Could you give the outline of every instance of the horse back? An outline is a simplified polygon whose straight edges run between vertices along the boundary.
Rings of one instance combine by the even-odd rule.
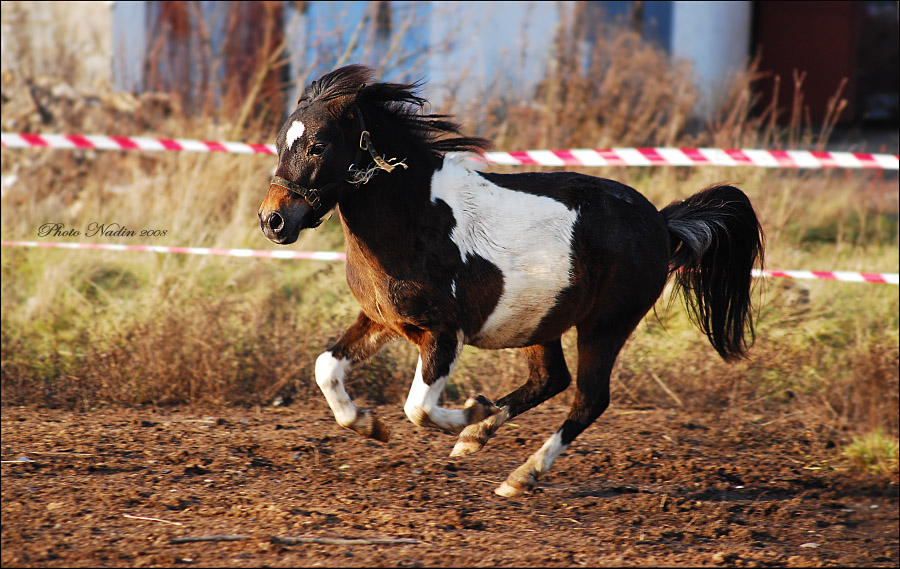
[[[540,343],[554,338],[579,321],[591,318],[622,318],[638,313],[642,316],[653,304],[663,289],[668,276],[669,234],[664,220],[654,205],[633,188],[615,181],[571,172],[500,174],[482,173],[486,180],[515,191],[546,195],[577,213],[571,240],[571,274],[568,286],[559,291],[552,306],[545,315],[530,339],[530,343]]]
[[[569,172],[510,174],[481,173],[448,163],[432,177],[431,202],[448,207],[454,219],[449,237],[459,250],[460,269],[452,285],[466,328],[467,341],[475,346],[491,348],[518,347],[553,339],[591,313],[603,302],[633,305],[643,314],[663,289],[668,267],[668,234],[663,219],[655,207],[634,189],[613,181]]]

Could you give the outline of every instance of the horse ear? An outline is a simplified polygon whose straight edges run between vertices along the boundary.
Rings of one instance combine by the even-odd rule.
[[[356,112],[357,105],[369,94],[364,92],[369,86],[366,82],[362,82],[356,90],[352,95],[347,97],[350,108],[349,112],[352,114]]]
[[[338,97],[326,102],[326,109],[329,114],[336,119],[341,119],[349,117],[349,113],[351,113],[357,97],[349,94],[344,96]]]

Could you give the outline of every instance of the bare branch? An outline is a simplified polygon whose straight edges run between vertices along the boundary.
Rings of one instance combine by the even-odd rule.
[[[369,22],[370,14],[368,10],[367,10],[364,16],[360,21],[354,31],[342,55],[340,56],[335,64],[335,69],[344,66],[356,48],[357,42],[358,44],[360,34]]]
[[[124,512],[123,517],[133,519],[151,521],[169,524],[173,525],[182,526],[183,524],[179,522],[176,522],[157,518],[140,516],[136,516],[125,513]]]
[[[185,537],[170,539],[170,543],[175,544],[198,542],[203,542],[238,541],[249,538],[251,536],[243,535],[209,535],[207,536]]]
[[[294,537],[284,537],[272,536],[271,542],[286,545],[292,545],[309,543],[333,545],[377,545],[400,544],[417,544],[421,542],[415,539],[401,538],[355,538],[351,539],[343,538]]]

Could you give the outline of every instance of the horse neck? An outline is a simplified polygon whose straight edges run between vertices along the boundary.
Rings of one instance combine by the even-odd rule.
[[[406,159],[407,169],[400,167],[391,172],[379,171],[369,182],[358,187],[339,203],[340,216],[349,250],[355,243],[379,256],[417,254],[401,244],[410,242],[412,231],[423,225],[423,218],[427,213],[430,196],[430,179],[439,162],[432,156],[420,152],[415,154],[388,153]]]

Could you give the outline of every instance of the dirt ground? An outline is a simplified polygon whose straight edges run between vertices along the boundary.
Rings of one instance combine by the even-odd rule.
[[[666,410],[611,409],[556,462],[537,490],[512,501],[493,495],[493,489],[561,424],[567,409],[549,404],[517,418],[498,433],[481,452],[463,459],[448,459],[456,437],[412,426],[397,405],[378,408],[393,428],[393,440],[382,446],[338,427],[324,403],[317,399],[289,406],[258,409],[102,409],[87,413],[16,407],[2,407],[2,460],[2,482],[2,566],[423,566],[607,566],[611,565],[846,566],[898,566],[898,480],[839,468],[835,441],[826,429],[810,429],[790,416],[771,418],[727,409],[702,415]],[[363,539],[362,543],[282,543],[272,539],[289,537]],[[181,538],[236,536],[234,541],[177,541]]]

